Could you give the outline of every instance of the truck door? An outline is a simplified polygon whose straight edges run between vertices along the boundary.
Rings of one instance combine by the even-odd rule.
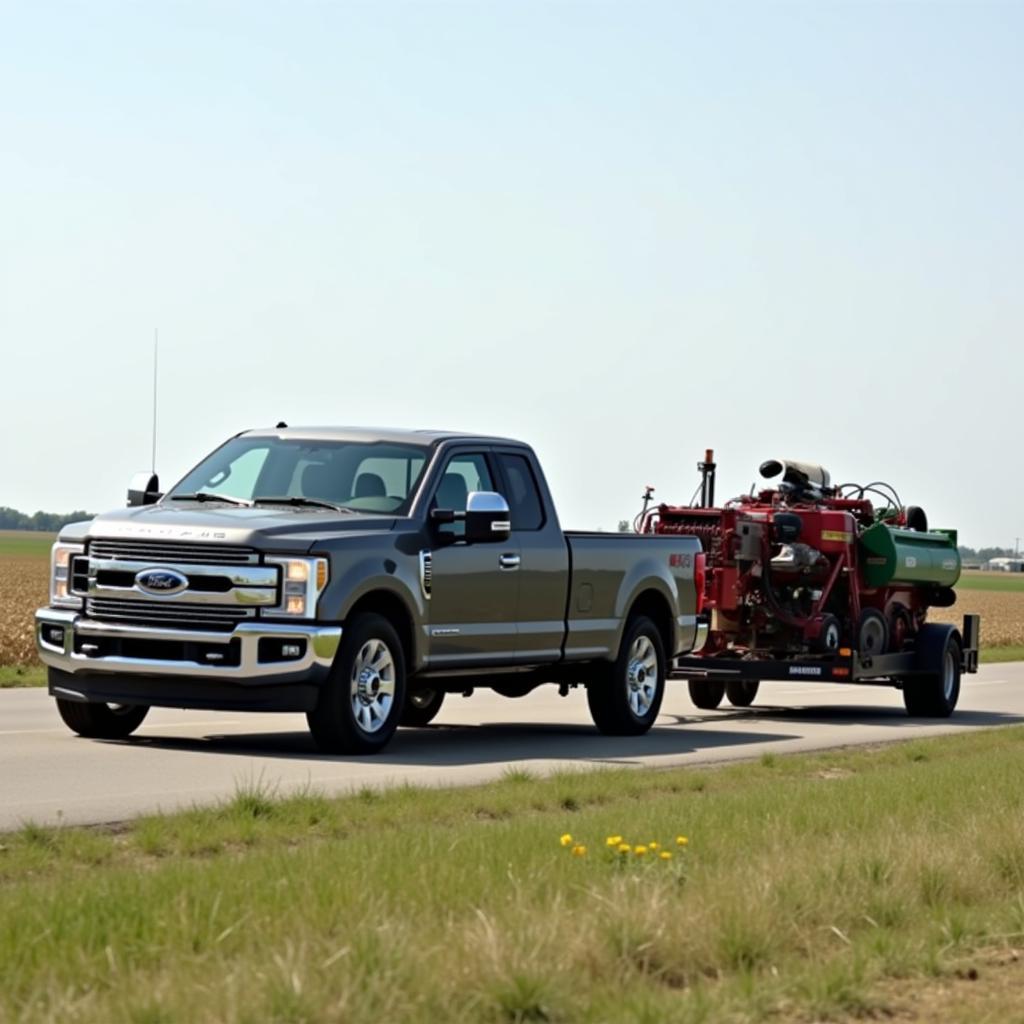
[[[503,481],[502,491],[510,507],[511,540],[518,544],[520,553],[519,582],[517,662],[524,664],[543,664],[559,660],[565,633],[565,618],[569,572],[567,544],[556,517],[548,513],[530,459],[521,451],[497,450],[495,456]]]
[[[519,547],[514,539],[501,543],[466,544],[464,521],[449,524],[433,524],[431,597],[428,605],[429,627],[428,647],[430,668],[456,668],[511,663],[516,657],[516,622],[519,592]],[[429,507],[465,511],[469,492],[500,490],[494,485],[497,478],[489,454],[483,450],[452,453],[437,485]]]

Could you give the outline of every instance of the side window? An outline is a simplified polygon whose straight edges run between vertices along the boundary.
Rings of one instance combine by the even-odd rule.
[[[539,530],[544,524],[544,511],[537,484],[528,459],[521,455],[502,453],[497,456],[505,477],[508,489],[507,499],[510,507],[512,530]]]
[[[465,511],[469,493],[475,491],[493,491],[494,487],[486,458],[482,453],[454,455],[449,461],[435,493],[432,507]],[[463,536],[465,532],[465,523],[461,521],[440,526],[439,532],[456,536]]]

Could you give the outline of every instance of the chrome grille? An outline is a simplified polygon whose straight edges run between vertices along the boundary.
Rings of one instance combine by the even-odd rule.
[[[135,600],[125,601],[103,598],[91,598],[86,603],[86,615],[101,621],[159,627],[221,631],[231,631],[239,622],[254,619],[256,612],[254,608],[243,608]]]
[[[129,561],[210,564],[258,564],[259,553],[245,546],[167,541],[158,541],[127,539],[94,539],[89,544],[87,553],[92,557],[100,559],[117,559]]]

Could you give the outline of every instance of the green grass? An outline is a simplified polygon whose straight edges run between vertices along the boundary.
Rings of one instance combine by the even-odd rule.
[[[931,986],[989,948],[1019,944],[1024,924],[1024,729],[1014,728],[859,751],[771,759],[711,770],[605,770],[538,780],[519,772],[487,787],[447,791],[407,788],[330,800],[312,790],[282,801],[260,780],[248,782],[221,808],[146,819],[116,830],[31,826],[0,839],[0,1020],[136,1022],[379,1021],[524,1022],[833,1020],[847,1016],[887,1014],[894,987]],[[615,833],[642,844],[656,838],[676,853],[671,861],[606,853],[605,837]],[[563,832],[589,847],[583,857],[558,842]],[[1010,988],[1003,1017],[1016,1013],[1017,989]]]
[[[961,576],[956,586],[957,590],[974,590],[998,592],[1024,592],[1024,573],[1014,573],[990,571],[965,571]]]
[[[995,647],[987,647],[982,644],[980,651],[980,662],[985,663],[995,663],[1024,660],[1024,646],[1018,645],[1010,645]]]
[[[0,689],[11,688],[45,686],[47,682],[45,665],[37,664],[32,665],[0,666]]]
[[[7,556],[30,556],[35,555],[48,558],[52,544],[56,538],[55,534],[39,532],[14,530],[0,530],[0,557]]]

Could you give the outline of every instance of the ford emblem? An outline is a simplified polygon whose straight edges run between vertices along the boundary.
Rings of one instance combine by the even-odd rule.
[[[141,571],[135,576],[135,583],[138,588],[150,593],[164,595],[176,594],[187,588],[189,582],[187,577],[175,570],[154,568]]]

